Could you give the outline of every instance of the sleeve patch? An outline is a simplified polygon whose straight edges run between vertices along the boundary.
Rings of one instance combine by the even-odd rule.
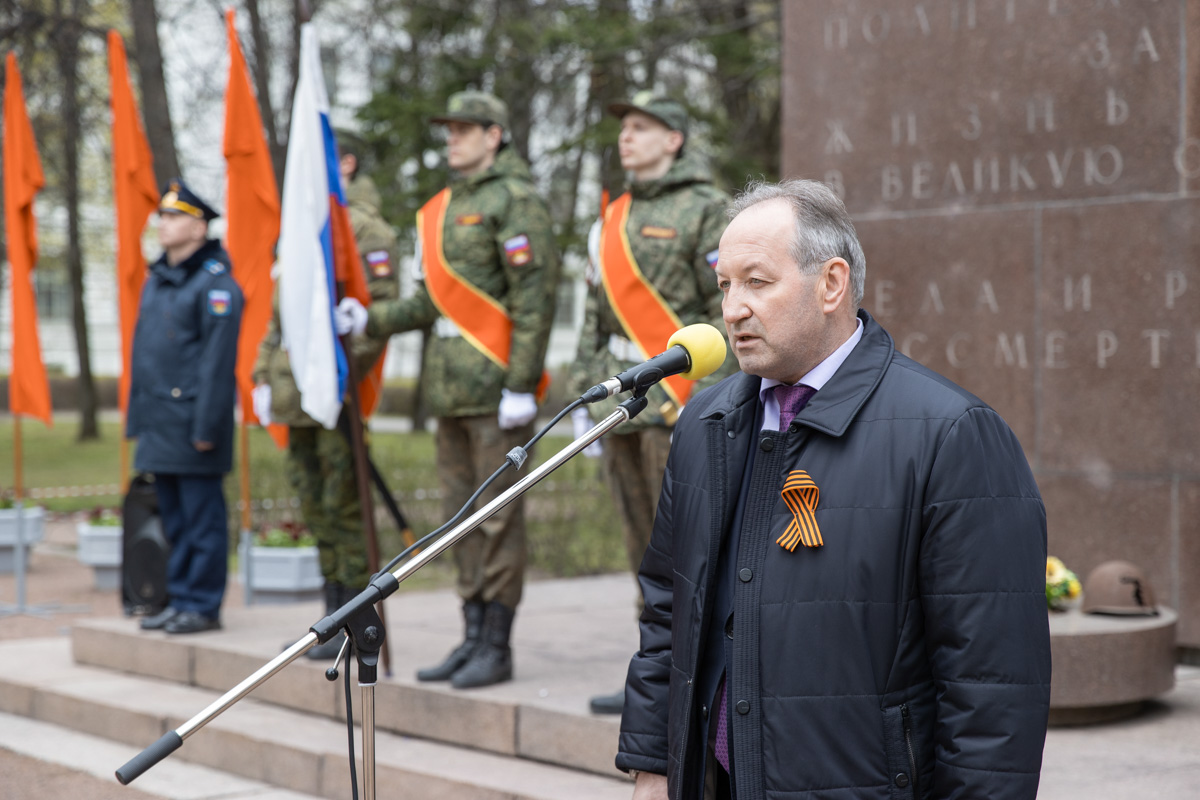
[[[365,257],[373,276],[382,278],[392,276],[392,271],[390,260],[390,253],[386,250],[375,250],[367,253]]]
[[[229,316],[232,305],[232,299],[231,292],[227,290],[222,290],[214,289],[209,291],[207,297],[209,314],[213,316]]]
[[[714,249],[706,254],[705,258],[710,268],[716,268],[718,261],[718,250]]]
[[[647,225],[642,227],[640,232],[642,236],[646,238],[663,239],[674,239],[677,235],[677,230],[673,227],[651,226]]]
[[[207,271],[214,275],[218,275],[222,274],[226,271],[224,265],[215,260],[209,260],[204,265]]]
[[[529,239],[526,234],[521,234],[504,241],[504,248],[510,265],[515,266],[521,266],[528,263],[532,260],[533,256]]]

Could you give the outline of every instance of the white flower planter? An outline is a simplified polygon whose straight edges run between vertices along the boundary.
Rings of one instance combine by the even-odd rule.
[[[276,603],[306,601],[320,598],[324,584],[317,547],[268,547],[252,546],[242,549],[242,560],[241,579],[253,596],[253,602]]]
[[[123,556],[123,531],[121,526],[99,526],[86,523],[77,523],[78,559],[93,568],[95,589],[103,591],[114,591],[120,588],[122,579],[121,572]]]
[[[0,573],[11,573],[15,571],[17,535],[17,509],[0,509]],[[21,511],[22,538],[25,545],[26,568],[28,568],[28,560],[34,544],[41,541],[44,535],[44,509],[39,506],[26,506]]]

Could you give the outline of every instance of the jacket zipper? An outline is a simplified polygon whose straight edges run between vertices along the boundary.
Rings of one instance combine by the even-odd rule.
[[[920,799],[919,784],[916,760],[912,742],[912,734],[910,713],[907,704],[901,704],[900,709],[902,717],[903,732],[909,761],[911,782],[913,789],[913,796],[916,800]]]

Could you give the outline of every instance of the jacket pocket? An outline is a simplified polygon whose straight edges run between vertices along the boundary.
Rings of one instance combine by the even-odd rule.
[[[197,392],[195,386],[180,381],[175,383],[168,381],[155,386],[147,399],[152,410],[148,417],[175,437],[181,437],[184,442],[190,441],[190,433],[194,416]]]
[[[914,800],[921,797],[919,782],[920,776],[919,749],[917,735],[910,710],[907,704],[883,708],[883,724],[888,767],[888,782],[893,800]]]

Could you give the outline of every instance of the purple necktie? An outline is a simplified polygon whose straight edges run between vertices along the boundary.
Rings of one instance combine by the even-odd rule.
[[[810,400],[817,390],[807,385],[799,384],[789,386],[781,384],[772,388],[780,409],[779,430],[785,432],[796,416]],[[715,757],[728,773],[730,765],[729,756],[727,700],[725,679],[722,678],[714,704],[718,709],[718,719],[714,750]]]
[[[807,385],[799,384],[789,386],[781,384],[772,388],[780,409],[779,430],[786,431],[795,417],[806,405],[817,390]]]
[[[718,722],[714,747],[714,753],[717,760],[728,773],[730,768],[728,733],[727,726],[727,706],[725,678],[723,676],[717,692],[719,699],[713,704],[719,708]]]

